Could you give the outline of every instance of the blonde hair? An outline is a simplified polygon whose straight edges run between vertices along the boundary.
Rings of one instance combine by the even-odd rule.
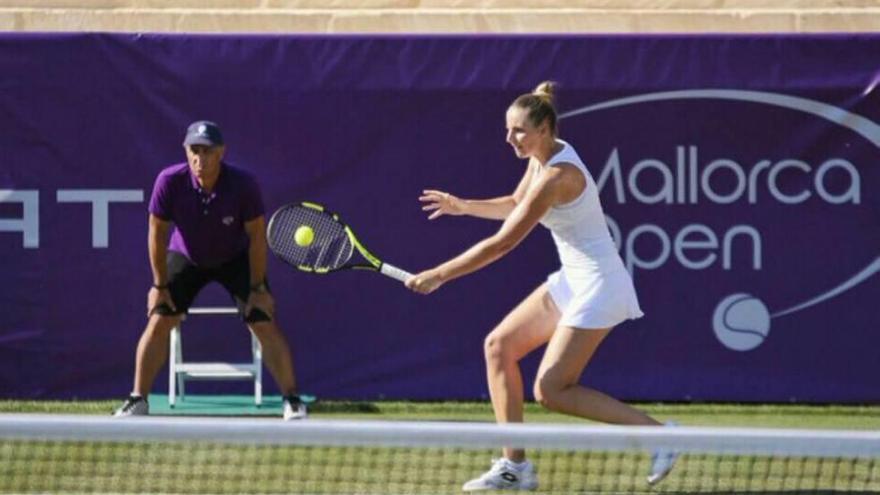
[[[557,122],[557,114],[554,103],[556,89],[557,83],[550,81],[543,81],[532,92],[521,95],[510,105],[527,110],[527,115],[530,122],[536,127],[540,126],[545,120],[547,121],[551,132],[555,137],[558,133]]]
[[[553,81],[544,81],[539,84],[531,93],[535,95],[541,97],[545,97],[551,105],[553,103],[555,92],[557,87],[557,83]]]

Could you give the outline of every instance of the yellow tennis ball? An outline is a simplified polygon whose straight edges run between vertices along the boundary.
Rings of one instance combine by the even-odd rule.
[[[297,245],[304,247],[309,246],[313,242],[314,238],[314,230],[310,227],[306,225],[302,225],[296,230],[294,235],[294,239]]]

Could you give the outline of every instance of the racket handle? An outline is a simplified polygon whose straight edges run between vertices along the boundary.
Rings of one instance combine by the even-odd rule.
[[[380,273],[405,283],[405,282],[414,275],[401,269],[386,263],[383,263],[380,268]]]

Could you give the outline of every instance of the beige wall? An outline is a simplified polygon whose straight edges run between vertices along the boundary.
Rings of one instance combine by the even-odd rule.
[[[72,0],[0,0],[0,31],[93,31],[172,32],[375,33],[528,33],[532,32],[563,33],[758,32],[880,32],[880,0],[472,0]]]

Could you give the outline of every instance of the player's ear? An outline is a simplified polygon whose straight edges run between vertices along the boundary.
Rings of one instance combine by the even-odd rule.
[[[544,119],[539,126],[539,133],[542,135],[550,133],[550,130],[549,119]]]
[[[226,150],[226,146],[225,145],[221,145],[218,150],[219,156],[220,159],[224,158]]]

